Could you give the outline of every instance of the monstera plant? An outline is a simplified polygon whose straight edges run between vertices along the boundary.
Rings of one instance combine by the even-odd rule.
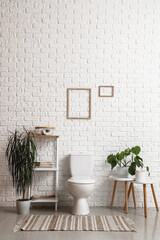
[[[10,134],[6,151],[6,158],[7,156],[9,170],[12,176],[13,184],[13,185],[16,189],[16,191],[18,195],[22,195],[22,199],[17,200],[17,212],[20,213],[24,213],[24,214],[28,213],[30,207],[30,203],[29,199],[27,199],[26,195],[27,195],[29,188],[32,182],[33,174],[33,170],[36,153],[36,147],[31,136],[31,132],[30,132],[25,129],[20,134],[16,129],[15,132]]]
[[[135,146],[135,147],[125,149],[125,150],[119,153],[119,152],[115,154],[112,154],[108,156],[106,162],[110,164],[112,169],[117,166],[122,167],[127,167],[128,169],[128,171],[131,175],[135,175],[136,169],[137,168],[144,168],[144,165],[143,160],[139,155],[141,151],[141,148],[139,146]],[[150,175],[149,171],[149,167],[146,167],[146,169]]]

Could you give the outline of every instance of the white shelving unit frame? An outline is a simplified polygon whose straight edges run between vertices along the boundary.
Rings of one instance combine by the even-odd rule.
[[[55,211],[57,211],[58,201],[58,172],[59,168],[58,159],[58,140],[59,136],[49,135],[37,135],[39,134],[31,136],[33,138],[46,138],[55,139],[56,141],[56,166],[51,168],[41,168],[35,167],[34,170],[36,172],[41,172],[46,171],[51,172],[51,171],[55,172],[55,198],[42,198],[29,200],[32,202],[30,203],[51,203],[51,202],[55,203]],[[30,197],[31,199],[31,186],[30,188]]]

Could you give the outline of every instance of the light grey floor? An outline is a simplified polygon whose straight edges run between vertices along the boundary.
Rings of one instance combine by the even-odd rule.
[[[89,240],[122,240],[120,239],[127,240],[160,240],[160,214],[156,212],[155,208],[148,209],[148,217],[146,220],[144,217],[143,209],[141,208],[134,209],[129,207],[129,212],[128,217],[135,221],[137,231],[136,233],[130,232],[129,233],[125,232],[124,233],[118,232],[80,232],[82,231],[76,232],[67,231],[45,232],[41,231],[31,232],[22,232],[14,233],[12,230],[20,216],[16,214],[15,208],[0,208],[0,240],[60,240],[78,240],[82,239]],[[91,214],[102,215],[125,215],[122,208],[113,208],[112,210],[106,207],[96,207],[91,209]],[[54,209],[47,207],[35,208],[31,210],[31,214],[55,214]],[[57,214],[70,214],[70,208],[66,207],[67,208],[62,207],[64,208],[59,208]]]

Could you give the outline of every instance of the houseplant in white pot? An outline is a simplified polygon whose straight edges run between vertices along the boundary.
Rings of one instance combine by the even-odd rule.
[[[143,163],[143,159],[139,156],[140,151],[141,153],[141,149],[139,146],[135,146],[135,147],[125,149],[125,150],[119,153],[119,151],[116,155],[112,154],[108,156],[106,162],[110,164],[111,165],[111,169],[115,168],[117,165],[117,173],[118,177],[122,177],[124,178],[128,177],[128,174],[133,175],[135,175],[136,171],[136,169],[141,167],[142,168],[144,167]],[[147,166],[146,169],[149,173],[149,169]]]
[[[24,129],[23,133],[19,133],[16,129],[9,137],[8,143],[6,151],[6,156],[8,161],[8,165],[11,175],[12,175],[13,185],[16,189],[16,191],[18,195],[22,195],[22,199],[18,199],[16,202],[17,209],[17,213],[22,214],[28,214],[30,210],[30,199],[27,198],[27,193],[28,195],[29,188],[32,182],[33,174],[34,163],[36,154],[36,147],[31,137],[31,133]]]
[[[119,153],[119,152],[115,154],[110,154],[107,158],[106,162],[110,164],[111,166],[111,170],[113,170],[117,165],[117,173],[118,177],[120,177],[127,178],[128,176],[128,169],[130,161],[126,158],[130,155],[130,149],[128,148],[123,151]]]
[[[130,165],[128,170],[131,175],[135,175],[136,181],[139,182],[144,182],[146,178],[147,173],[147,171],[149,176],[150,174],[148,165],[147,167],[144,167],[143,159],[139,156],[140,151],[141,153],[141,148],[138,146],[131,148],[130,155],[131,153],[131,160]]]

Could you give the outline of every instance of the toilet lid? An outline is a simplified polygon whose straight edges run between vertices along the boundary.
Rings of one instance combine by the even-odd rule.
[[[75,177],[70,177],[72,178],[68,179],[68,182],[75,183],[84,184],[88,184],[95,183],[95,180],[89,177],[83,176],[79,176]]]

